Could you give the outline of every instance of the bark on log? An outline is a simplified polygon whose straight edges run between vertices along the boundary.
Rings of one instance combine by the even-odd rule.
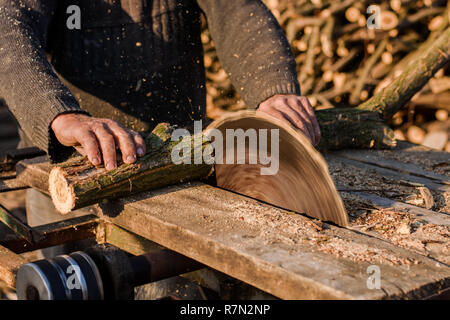
[[[392,148],[396,146],[396,142],[393,130],[389,128],[385,122],[378,113],[369,111],[360,110],[353,108],[338,108],[334,109],[328,109],[316,111],[316,116],[320,126],[322,137],[318,147],[320,151],[344,149],[345,148],[363,148],[367,149],[372,148],[381,149]]]
[[[409,63],[405,70],[386,87],[381,91],[370,99],[356,108],[363,110],[376,111],[382,113],[384,119],[389,119],[423,87],[436,72],[450,61],[450,26],[436,40],[422,49],[423,53],[415,60]]]
[[[195,155],[202,154],[209,142],[201,135],[195,135],[188,139],[183,139],[179,141],[171,141],[171,134],[174,128],[164,123],[158,125],[146,139],[148,151],[146,155],[133,164],[120,164],[116,170],[108,171],[102,167],[95,168],[85,157],[73,158],[53,168],[49,177],[49,189],[54,205],[60,213],[65,214],[75,209],[97,203],[104,199],[120,197],[126,195],[128,196],[145,190],[149,190],[173,184],[206,177],[211,173],[212,164],[207,164],[202,161],[196,165],[194,161]],[[188,147],[193,151],[188,154],[182,153],[181,161],[189,158],[191,164],[173,164],[171,154],[174,147],[181,148],[189,143]],[[193,143],[198,140],[201,143]],[[195,151],[201,149],[199,153]]]
[[[95,167],[84,157],[76,157],[54,167],[51,171],[49,177],[49,190],[57,210],[63,214],[99,202],[104,199],[128,196],[136,193],[186,181],[205,178],[212,172],[212,164],[206,164],[202,161],[195,161],[195,155],[202,155],[210,143],[200,134],[193,135],[190,139],[180,141],[171,141],[171,135],[174,128],[166,124],[159,124],[147,139],[148,153],[134,164],[120,164],[116,170],[108,171],[102,167]],[[333,109],[318,111],[317,115],[321,126],[323,137],[318,149],[323,150],[338,149],[347,147],[366,148],[387,148],[395,146],[395,139],[392,131],[381,119],[377,113],[351,109]],[[180,162],[185,159],[190,159],[191,164],[174,164],[171,155],[175,147],[180,151],[185,145],[193,151],[187,154],[183,153]]]

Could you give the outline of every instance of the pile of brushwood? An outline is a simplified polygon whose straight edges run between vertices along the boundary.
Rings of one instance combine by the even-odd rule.
[[[450,48],[450,2],[443,0],[297,0],[264,0],[266,4],[278,20],[286,34],[295,56],[302,94],[307,96],[316,110],[323,133],[321,149],[335,149],[345,147],[369,147],[382,148],[395,146],[396,139],[407,139],[416,143],[424,143],[438,149],[450,148],[448,141],[450,102],[450,66],[449,62]],[[213,42],[205,24],[202,39],[205,49],[205,63],[207,70],[207,112],[209,117],[216,118],[225,113],[245,108],[244,104],[230,82],[217,57]]]

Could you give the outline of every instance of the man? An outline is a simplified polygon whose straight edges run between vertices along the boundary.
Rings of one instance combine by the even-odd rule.
[[[120,149],[124,163],[134,163],[137,157],[145,154],[145,143],[140,133],[148,133],[158,122],[167,122],[187,126],[205,117],[205,79],[200,31],[200,13],[204,13],[220,59],[236,88],[248,106],[289,122],[304,133],[315,145],[320,140],[320,132],[313,109],[306,98],[301,96],[292,52],[276,20],[262,2],[254,0],[5,0],[0,0],[0,95],[18,121],[23,146],[35,145],[47,151],[51,160],[62,161],[71,155],[74,147],[95,165],[103,163],[108,171],[117,167],[116,147]],[[28,217],[30,225],[45,224],[62,218],[52,209],[48,198],[31,190],[27,198]],[[80,8],[81,28],[68,28],[68,8],[74,5]]]

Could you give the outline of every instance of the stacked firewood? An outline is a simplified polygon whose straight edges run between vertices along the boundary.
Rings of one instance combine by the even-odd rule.
[[[384,88],[431,42],[437,38],[450,23],[450,3],[446,0],[312,0],[264,0],[266,4],[282,26],[291,45],[297,64],[297,68],[302,94],[308,96],[312,104],[317,110],[330,108],[351,107],[359,105]],[[447,65],[437,73],[419,93],[401,110],[394,116],[390,124],[395,130],[397,139],[406,139],[416,143],[423,143],[434,148],[450,151],[448,136],[450,129],[450,121],[447,116],[450,111],[450,67]],[[216,118],[224,113],[245,108],[245,105],[232,86],[216,55],[213,41],[205,26],[202,37],[205,48],[205,64],[207,69],[208,117]]]

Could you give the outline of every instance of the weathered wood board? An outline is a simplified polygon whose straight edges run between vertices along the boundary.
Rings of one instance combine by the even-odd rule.
[[[7,286],[14,288],[15,286],[16,273],[19,267],[23,264],[28,262],[26,259],[14,253],[8,249],[0,245],[0,279],[3,279]]]
[[[108,201],[94,207],[99,216],[138,235],[197,260],[213,268],[281,298],[317,299],[322,298],[353,299],[425,298],[450,288],[450,214],[450,184],[448,166],[449,154],[400,142],[398,149],[386,151],[348,150],[327,154],[326,158],[332,176],[340,190],[350,216],[350,227],[345,229],[271,206],[243,196],[200,183],[178,185],[122,199]],[[21,163],[18,177],[27,184],[48,193],[46,181],[50,167],[43,158]],[[372,265],[379,266],[381,273],[381,289],[369,289],[367,268]]]
[[[423,298],[450,285],[450,268],[446,265],[378,239],[360,233],[319,222],[298,214],[275,208],[245,197],[199,183],[183,184],[125,199],[112,201],[99,207],[100,213],[104,218],[137,234],[199,261],[211,267],[255,286],[280,298],[301,299],[339,298],[348,299],[372,299],[410,297]],[[370,264],[379,266],[382,274],[382,289],[372,290],[367,288],[367,268]]]
[[[332,153],[340,156],[385,168],[392,169],[401,172],[424,177],[446,184],[450,184],[450,157],[449,153],[440,151],[403,141],[398,141],[397,147],[393,150],[344,150]]]
[[[400,141],[398,147],[394,151],[380,150],[345,150],[331,153],[326,155],[332,177],[340,190],[347,190],[341,193],[350,216],[351,228],[391,242],[396,245],[430,257],[450,266],[450,170],[450,154]]]

